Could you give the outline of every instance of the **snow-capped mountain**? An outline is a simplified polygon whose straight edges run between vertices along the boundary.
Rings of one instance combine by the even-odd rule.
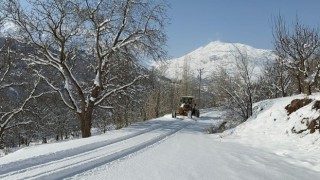
[[[166,61],[165,66],[166,71],[165,73],[168,78],[175,79],[180,79],[181,77],[185,60],[187,60],[190,66],[190,69],[196,77],[198,74],[198,70],[203,68],[203,77],[207,77],[212,74],[213,71],[218,71],[221,66],[231,73],[236,67],[236,61],[235,57],[239,55],[240,50],[242,54],[247,55],[248,59],[254,64],[254,74],[256,75],[260,73],[262,68],[267,61],[272,60],[274,56],[271,50],[259,49],[243,44],[237,43],[227,43],[219,41],[214,41],[203,47],[201,47],[181,57],[172,59]],[[160,63],[155,63],[154,66],[160,68]]]

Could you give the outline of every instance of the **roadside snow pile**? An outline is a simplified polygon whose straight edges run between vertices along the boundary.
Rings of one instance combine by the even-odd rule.
[[[300,163],[303,162],[309,168],[320,171],[320,157],[319,153],[320,147],[320,132],[319,128],[320,110],[320,95],[318,93],[310,96],[300,95],[276,99],[267,100],[259,102],[254,105],[254,115],[245,122],[233,129],[228,130],[221,134],[215,135],[223,141],[233,141],[249,145],[256,148],[267,149],[276,154],[282,156],[290,157],[296,159],[300,159]]]
[[[269,140],[275,141],[294,138],[306,141],[301,139],[309,139],[308,143],[314,144],[315,143],[320,144],[320,132],[319,128],[320,110],[320,93],[306,97],[305,95],[300,95],[276,99],[267,100],[256,103],[253,108],[254,112],[253,116],[244,123],[238,126],[237,128],[229,130],[222,134],[221,136],[251,137],[250,141],[256,138],[263,138],[263,141],[270,139]]]

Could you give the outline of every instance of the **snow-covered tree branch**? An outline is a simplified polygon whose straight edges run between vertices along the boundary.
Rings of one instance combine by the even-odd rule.
[[[320,67],[318,57],[319,59],[320,39],[318,29],[309,27],[304,25],[297,19],[292,29],[289,29],[284,19],[279,15],[276,19],[274,23],[273,31],[275,51],[277,56],[281,59],[286,67],[295,78],[297,82],[299,93],[304,93],[310,95],[312,92],[312,88],[315,84],[319,75]]]
[[[42,96],[44,93],[39,94],[35,94],[35,92],[39,83],[39,78],[34,84],[34,86],[30,93],[29,91],[29,96],[22,101],[16,108],[6,112],[1,112],[0,117],[0,144],[2,144],[3,140],[4,139],[2,139],[6,131],[10,130],[11,128],[16,127],[21,125],[25,125],[30,123],[33,122],[28,120],[26,121],[20,122],[16,122],[14,121],[14,117],[18,114],[24,111],[27,103],[32,99]]]
[[[48,0],[44,1],[30,1],[28,9],[21,8],[19,1],[9,1],[5,3],[9,19],[19,27],[16,35],[21,40],[35,47],[35,51],[30,53],[25,60],[38,72],[37,74],[59,94],[65,105],[79,115],[82,137],[89,137],[95,108],[107,102],[110,96],[124,91],[144,77],[143,72],[139,70],[139,61],[148,58],[160,59],[166,54],[163,47],[166,41],[164,30],[167,21],[166,12],[167,5],[157,1],[131,0],[110,1],[104,0],[90,0],[81,1],[65,0],[59,1]],[[123,80],[123,71],[116,68],[129,66],[134,73],[129,73],[133,76]]]
[[[253,112],[252,108],[256,97],[256,87],[254,86],[255,80],[253,79],[253,75],[254,65],[249,58],[245,52],[240,50],[238,47],[234,46],[234,53],[235,63],[237,68],[233,72],[229,72],[225,69],[221,68],[219,73],[214,73],[211,80],[214,87],[211,88],[216,97],[220,98],[219,99],[223,104],[234,112],[235,112],[243,118],[243,120],[247,120],[251,116]]]

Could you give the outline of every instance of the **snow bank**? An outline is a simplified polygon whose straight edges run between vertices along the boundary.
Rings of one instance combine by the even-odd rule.
[[[221,134],[215,136],[226,141],[236,142],[248,145],[257,148],[266,149],[278,155],[287,157],[289,162],[303,164],[308,168],[318,171],[320,171],[320,157],[319,153],[320,147],[320,134],[318,129],[314,134],[310,134],[310,130],[308,130],[298,134],[292,131],[293,128],[299,130],[307,128],[306,121],[314,119],[320,116],[320,112],[316,110],[312,109],[312,107],[316,100],[320,100],[320,94],[316,94],[311,96],[302,95],[262,101],[254,104],[254,115],[245,122],[233,129],[228,130]],[[307,98],[314,100],[312,102],[294,112],[289,115],[285,108],[293,99],[302,99]]]

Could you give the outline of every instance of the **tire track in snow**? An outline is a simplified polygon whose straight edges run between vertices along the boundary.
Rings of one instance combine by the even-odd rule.
[[[169,124],[173,123],[175,122],[167,122],[163,123],[157,124],[156,125],[130,134],[109,140],[98,142],[93,143],[78,147],[74,149],[70,149],[62,151],[56,152],[54,154],[50,154],[42,155],[31,158],[26,159],[19,161],[19,165],[16,162],[0,165],[0,178],[2,178],[4,174],[9,173],[13,171],[23,170],[23,169],[38,165],[49,162],[50,161],[54,161],[79,154],[99,148],[105,146],[109,145],[129,139],[140,135],[146,133],[162,128]],[[151,121],[150,123],[146,123],[143,125],[148,125],[148,124],[152,125]]]
[[[30,167],[10,172],[6,174],[0,175],[0,178],[9,178],[14,179],[19,178],[26,179],[59,179],[71,176],[93,168],[113,161],[119,159],[143,149],[162,140],[171,135],[179,131],[189,125],[190,123],[178,121],[159,125],[128,135],[114,139],[103,145],[99,148],[97,148],[70,156],[64,157],[50,161],[46,161],[41,164],[37,164]],[[121,149],[111,153],[108,150],[110,145],[118,145],[116,144],[127,140],[129,141],[134,138],[140,136],[145,136],[147,135],[153,137],[146,141],[142,141],[140,144],[135,144],[129,147]],[[173,128],[168,131],[154,137],[151,136],[152,132],[156,130],[163,130],[169,127]],[[106,153],[98,154],[100,153],[105,151]],[[43,168],[48,167],[49,169]],[[82,157],[87,157],[85,159]]]

